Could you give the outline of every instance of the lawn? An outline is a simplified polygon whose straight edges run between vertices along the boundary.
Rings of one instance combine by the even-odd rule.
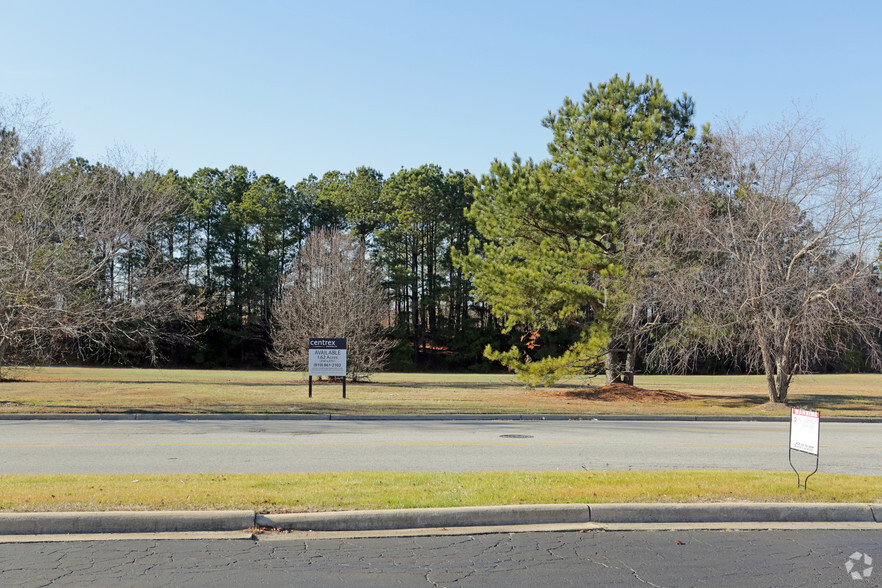
[[[689,395],[687,400],[674,401],[592,400],[589,391],[603,384],[602,380],[587,378],[571,379],[551,387],[532,389],[525,387],[508,374],[452,374],[390,373],[376,374],[369,382],[347,384],[347,399],[343,399],[340,384],[316,383],[310,399],[305,374],[275,371],[246,371],[44,367],[18,369],[12,372],[13,381],[0,382],[0,413],[117,413],[138,412],[205,413],[451,414],[698,415],[740,416],[787,416],[788,408],[768,406],[763,376],[637,376],[637,386],[653,390],[673,390]],[[789,400],[794,405],[821,410],[825,416],[882,417],[882,374],[846,374],[842,375],[804,375],[794,378]]]
[[[143,510],[211,510],[244,509],[267,513],[373,509],[535,504],[629,502],[633,503],[682,502],[839,502],[882,503],[882,477],[818,474],[810,478],[807,490],[796,487],[796,476],[791,472],[725,471],[630,472],[510,472],[428,473],[364,472],[289,474],[201,474],[0,476],[0,512]]]

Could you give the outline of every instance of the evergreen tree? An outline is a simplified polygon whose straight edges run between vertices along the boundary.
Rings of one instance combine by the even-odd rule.
[[[635,338],[616,318],[627,301],[619,296],[614,281],[625,270],[616,263],[621,246],[618,222],[643,188],[650,163],[658,163],[680,141],[692,141],[692,100],[685,95],[674,103],[666,97],[661,84],[649,77],[641,84],[615,76],[608,82],[589,86],[579,103],[567,98],[555,114],[550,112],[542,124],[554,134],[548,149],[551,158],[538,163],[514,158],[510,166],[495,160],[488,175],[482,177],[467,217],[474,222],[483,239],[472,238],[468,254],[457,258],[473,278],[477,297],[488,304],[507,330],[518,327],[525,330],[526,350],[513,347],[505,353],[487,349],[488,357],[498,360],[531,382],[551,381],[568,374],[584,373],[604,365],[608,381],[633,381]],[[563,353],[539,358],[540,333],[571,328],[577,336]]]

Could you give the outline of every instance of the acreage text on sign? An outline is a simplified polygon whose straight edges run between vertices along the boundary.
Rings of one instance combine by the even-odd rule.
[[[310,338],[308,352],[309,376],[330,376],[345,377],[347,372],[347,351],[345,338]]]
[[[791,415],[790,446],[791,449],[814,455],[818,455],[819,449],[819,432],[820,414],[819,412],[796,408],[791,408]]]

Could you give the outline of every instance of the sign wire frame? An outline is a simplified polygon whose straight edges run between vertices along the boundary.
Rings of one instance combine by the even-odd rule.
[[[812,454],[811,452],[803,451],[798,449],[794,449],[790,443],[792,439],[793,421],[793,407],[791,407],[791,416],[789,428],[789,451],[788,456],[791,467],[797,476],[797,486],[807,490],[807,479],[817,472],[819,468],[820,438],[820,411],[812,411],[817,413],[818,417],[818,436],[817,453]],[[794,451],[816,456],[816,462],[814,470],[805,477],[800,484],[801,475],[792,462],[792,452]]]

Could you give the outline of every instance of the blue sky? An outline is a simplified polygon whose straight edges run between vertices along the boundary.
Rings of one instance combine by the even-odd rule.
[[[796,101],[822,121],[830,135],[844,135],[864,148],[865,156],[882,159],[882,36],[882,3],[875,1],[809,2],[594,2],[590,1],[496,2],[353,2],[85,1],[4,2],[0,54],[0,94],[47,101],[58,124],[74,139],[76,154],[98,161],[111,146],[124,145],[189,175],[199,168],[243,165],[294,184],[308,175],[368,165],[388,174],[427,163],[484,174],[494,158],[509,161],[513,154],[542,159],[551,134],[539,124],[548,111],[617,73],[641,80],[648,74],[658,78],[671,98],[687,92],[695,99],[697,123],[735,116],[750,124],[776,119]]]

